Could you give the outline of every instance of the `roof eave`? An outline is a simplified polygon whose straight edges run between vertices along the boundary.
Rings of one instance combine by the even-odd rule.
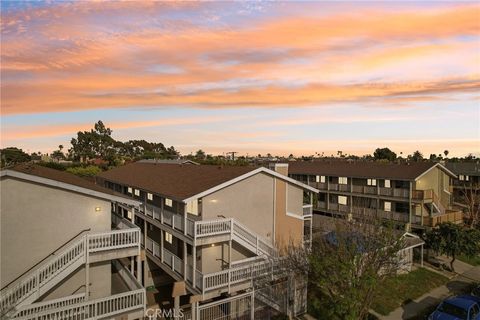
[[[139,201],[132,199],[98,191],[55,180],[30,174],[25,173],[7,169],[0,172],[0,177],[11,177],[16,178],[21,180],[30,181],[41,184],[66,190],[83,194],[107,200],[112,201],[120,202],[131,205],[136,206],[140,206],[142,203]]]

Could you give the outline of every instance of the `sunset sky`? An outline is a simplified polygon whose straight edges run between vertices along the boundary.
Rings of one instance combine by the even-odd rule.
[[[231,151],[247,154],[336,154],[337,150],[360,155],[373,152],[374,148],[387,146],[398,153],[408,154],[418,149],[427,156],[448,149],[451,156],[463,156],[470,153],[480,154],[480,6],[479,2],[389,2],[110,2],[88,1],[37,2],[1,1],[1,147],[16,146],[29,151],[51,152],[61,143],[68,149],[70,140],[78,131],[92,128],[94,122],[101,120],[112,129],[114,138],[122,140],[143,139],[175,146],[184,154],[200,149],[215,154]]]

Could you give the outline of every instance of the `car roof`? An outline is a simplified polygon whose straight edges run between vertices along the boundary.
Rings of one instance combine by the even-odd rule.
[[[465,296],[456,296],[458,297],[454,297],[446,299],[445,302],[449,303],[449,304],[457,306],[462,308],[467,309],[476,304],[476,301],[469,299]]]

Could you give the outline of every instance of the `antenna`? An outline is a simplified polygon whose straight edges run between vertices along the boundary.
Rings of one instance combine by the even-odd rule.
[[[231,160],[233,160],[234,162],[235,158],[235,154],[239,152],[233,151],[230,152],[226,152],[227,156],[229,154],[231,154]]]

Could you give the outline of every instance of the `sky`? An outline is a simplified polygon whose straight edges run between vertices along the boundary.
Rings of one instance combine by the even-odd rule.
[[[340,150],[347,154],[368,155],[377,147],[388,147],[399,154],[409,154],[418,149],[427,156],[449,150],[449,156],[480,155],[480,2],[401,1],[353,2],[340,1],[294,2],[229,2],[60,1],[9,1],[1,0],[1,147],[17,146],[29,152],[50,152],[61,144],[67,148],[78,130],[88,130],[100,119],[113,130],[113,137],[119,140],[140,139],[172,145],[186,155],[199,149],[214,154],[236,151],[244,155],[271,154],[286,155],[336,154]]]

